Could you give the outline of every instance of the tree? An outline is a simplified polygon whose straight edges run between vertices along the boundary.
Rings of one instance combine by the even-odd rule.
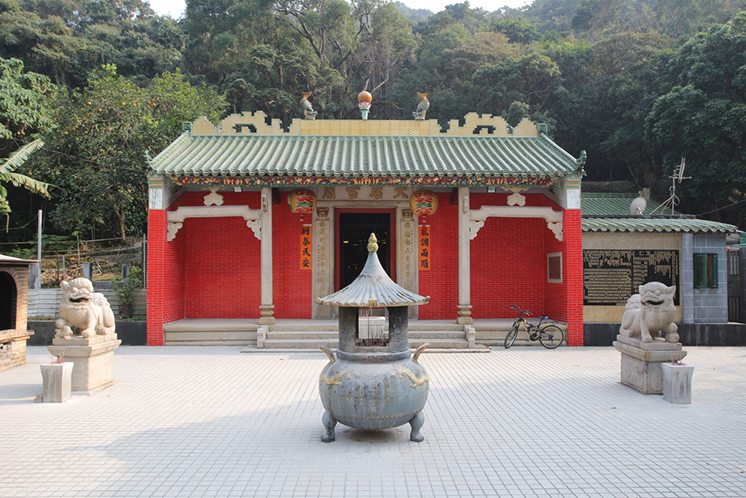
[[[8,231],[9,216],[11,209],[7,198],[8,192],[2,183],[10,183],[17,187],[22,187],[47,198],[51,197],[48,190],[49,185],[17,172],[16,170],[26,162],[33,153],[44,145],[40,138],[25,145],[6,159],[0,159],[0,215],[5,215],[6,219],[5,230]]]
[[[55,89],[47,77],[31,72],[25,72],[23,62],[17,59],[0,59],[0,159],[0,175],[0,214],[6,215],[6,232],[8,228],[10,209],[9,192],[4,184],[10,184],[16,187],[21,187],[49,198],[48,184],[36,180],[18,171],[31,155],[43,145],[42,141],[34,138],[38,134],[49,129],[52,125],[52,118],[48,108],[48,102]]]
[[[58,111],[55,117],[58,125],[54,133],[48,135],[43,158],[37,166],[43,177],[56,185],[61,191],[52,204],[51,219],[56,229],[67,231],[95,231],[98,235],[124,238],[128,235],[140,235],[144,227],[146,204],[146,150],[154,155],[179,135],[182,121],[192,120],[201,115],[217,120],[225,108],[225,101],[212,90],[190,85],[181,73],[166,73],[156,78],[150,87],[142,88],[117,73],[115,66],[103,66],[89,81],[85,88],[63,95],[58,102]]]
[[[743,205],[746,195],[746,13],[741,13],[727,24],[719,25],[693,37],[678,50],[669,66],[669,79],[676,83],[671,89],[657,99],[646,121],[646,135],[653,145],[660,165],[668,171],[685,155],[687,164],[687,173],[693,177],[681,194],[689,209],[696,212],[713,211],[714,217],[743,225],[746,221],[746,209]]]

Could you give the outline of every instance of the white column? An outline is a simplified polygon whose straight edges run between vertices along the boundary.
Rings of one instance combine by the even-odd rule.
[[[261,193],[262,226],[261,233],[261,303],[259,307],[260,313],[259,324],[271,325],[275,323],[273,299],[272,276],[272,193],[270,188],[262,188]]]
[[[469,213],[470,209],[469,200],[469,187],[462,187],[458,189],[458,225],[459,231],[458,242],[459,266],[459,298],[457,324],[470,324],[474,322],[471,316],[470,291],[470,249],[469,226]]]

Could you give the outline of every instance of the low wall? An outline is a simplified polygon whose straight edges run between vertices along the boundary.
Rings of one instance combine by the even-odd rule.
[[[116,321],[116,331],[118,338],[122,340],[122,344],[127,345],[146,345],[146,321]],[[28,328],[35,333],[29,338],[28,345],[39,346],[51,345],[55,330],[55,320],[28,320]]]
[[[41,289],[29,289],[28,294],[28,310],[27,314],[30,320],[34,318],[41,320],[59,316],[59,305],[61,292],[59,288],[45,288]],[[135,318],[144,318],[146,313],[146,289],[141,289],[136,292],[132,311]],[[110,288],[106,288],[102,285],[98,283],[93,283],[96,288],[96,292],[102,292],[107,299],[116,317],[118,313],[118,299],[116,293]]]
[[[681,343],[685,346],[746,346],[746,324],[738,323],[714,324],[678,324],[678,331]],[[611,346],[619,331],[619,323],[586,323],[584,327],[584,346]]]

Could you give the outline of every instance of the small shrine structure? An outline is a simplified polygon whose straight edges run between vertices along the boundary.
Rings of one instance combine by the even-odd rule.
[[[231,319],[254,320],[257,327],[272,327],[278,319],[332,320],[338,310],[318,304],[317,299],[344,288],[360,273],[367,256],[365,240],[372,231],[378,235],[380,264],[396,283],[411,292],[432,297],[427,307],[410,309],[410,319],[448,321],[466,326],[479,319],[512,319],[511,303],[567,324],[569,346],[583,343],[583,272],[580,196],[584,157],[575,158],[549,139],[545,127],[525,119],[513,128],[500,116],[471,114],[442,126],[435,120],[347,120],[295,119],[287,126],[261,112],[230,115],[216,125],[201,117],[149,164],[147,339],[150,345],[164,344],[164,329],[174,322]]]
[[[26,344],[28,339],[34,332],[27,330],[28,279],[29,265],[37,261],[21,259],[0,254],[0,371],[25,364],[26,360]]]

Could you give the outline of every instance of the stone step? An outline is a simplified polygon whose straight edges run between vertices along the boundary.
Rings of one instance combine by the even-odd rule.
[[[225,340],[219,341],[201,340],[179,341],[164,341],[164,345],[167,346],[238,346],[245,347],[254,344],[255,341],[237,340]]]
[[[331,348],[337,348],[338,344],[337,340],[318,340],[296,339],[285,339],[279,340],[271,339],[267,339],[264,344],[264,349],[317,349],[322,345]],[[416,348],[425,343],[429,343],[431,349],[467,349],[467,344],[466,340],[441,339],[421,339],[411,340],[409,342],[411,348]]]
[[[315,331],[319,330],[324,331],[332,331],[336,332],[338,329],[338,324],[337,320],[278,320],[276,323],[270,326],[271,331]]]
[[[442,339],[461,340],[466,338],[463,330],[455,331],[424,331],[410,330],[408,334],[410,341],[415,339],[419,340]]]
[[[416,348],[423,344],[428,343],[430,349],[466,349],[468,345],[465,339],[457,340],[459,339],[414,339],[410,338],[409,342],[410,348]]]
[[[413,331],[446,331],[459,332],[463,334],[463,326],[455,323],[452,321],[419,321],[415,320],[413,321],[409,321],[408,328],[410,333]]]
[[[248,331],[213,330],[209,331],[166,331],[164,335],[164,345],[182,345],[191,344],[210,345],[231,344],[246,345],[256,342],[256,333],[254,330]]]
[[[338,332],[335,330],[281,330],[271,329],[267,335],[267,340],[291,340],[295,339],[318,340],[337,340],[338,336]]]
[[[319,340],[307,339],[269,339],[265,340],[263,349],[309,349],[318,350],[321,345],[330,348],[338,348],[338,342],[336,338],[332,340],[327,340],[323,339]]]

